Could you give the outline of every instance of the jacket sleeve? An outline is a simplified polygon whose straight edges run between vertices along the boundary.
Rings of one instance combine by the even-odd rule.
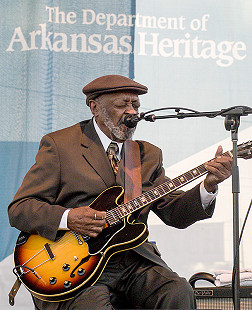
[[[202,205],[200,195],[200,185],[198,184],[188,191],[177,190],[161,198],[152,204],[151,209],[164,223],[170,226],[178,228],[185,228],[199,220],[210,218],[214,212],[215,200],[205,211]],[[170,180],[165,174],[165,171],[163,167],[162,154],[160,149],[149,145],[144,144],[145,151],[144,149],[143,165],[144,169],[143,176],[143,190],[146,191],[153,189],[163,183]],[[147,221],[147,208],[141,212],[144,220],[145,215]],[[149,160],[152,164],[146,164]]]
[[[60,184],[60,162],[57,150],[57,147],[53,139],[47,135],[42,138],[38,152],[36,156],[36,162],[30,169],[25,176],[21,185],[14,197],[8,208],[8,212],[10,224],[20,230],[26,232],[40,235],[49,239],[54,240],[56,236],[57,231],[62,215],[65,210],[65,208],[55,203]]]

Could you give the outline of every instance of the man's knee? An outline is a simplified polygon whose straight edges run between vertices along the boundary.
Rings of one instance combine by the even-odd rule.
[[[175,279],[174,278],[173,283],[168,283],[162,288],[164,301],[164,306],[169,306],[170,309],[194,309],[196,308],[195,303],[195,299],[194,292],[191,286],[186,280],[186,279],[179,277]]]
[[[148,298],[146,305],[150,306],[154,308],[165,309],[195,309],[196,307],[194,293],[192,288],[190,284],[183,278],[178,277],[166,283],[157,290],[153,295]]]

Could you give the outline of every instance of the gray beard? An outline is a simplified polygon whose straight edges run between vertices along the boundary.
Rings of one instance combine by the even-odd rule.
[[[115,138],[124,141],[128,139],[131,139],[134,133],[136,128],[127,128],[120,120],[119,124],[115,125],[114,125],[112,120],[107,111],[101,103],[102,117],[102,119],[105,125]]]

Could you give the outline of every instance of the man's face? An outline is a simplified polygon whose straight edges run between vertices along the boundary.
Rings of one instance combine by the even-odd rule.
[[[98,125],[103,132],[111,139],[118,142],[122,142],[127,139],[131,138],[136,128],[129,128],[124,125],[123,120],[127,114],[137,114],[140,106],[138,95],[130,92],[121,92],[117,93],[104,94],[100,96],[96,99],[90,101],[90,107],[93,114]]]

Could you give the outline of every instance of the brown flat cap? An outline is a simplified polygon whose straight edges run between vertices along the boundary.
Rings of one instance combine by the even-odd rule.
[[[119,75],[106,75],[101,77],[100,77],[92,81],[83,88],[83,93],[87,96],[86,101],[87,105],[89,105],[89,100],[94,99],[98,96],[105,93],[124,91],[131,91],[139,95],[144,94],[148,92],[148,88],[147,87],[132,80],[126,77]]]

